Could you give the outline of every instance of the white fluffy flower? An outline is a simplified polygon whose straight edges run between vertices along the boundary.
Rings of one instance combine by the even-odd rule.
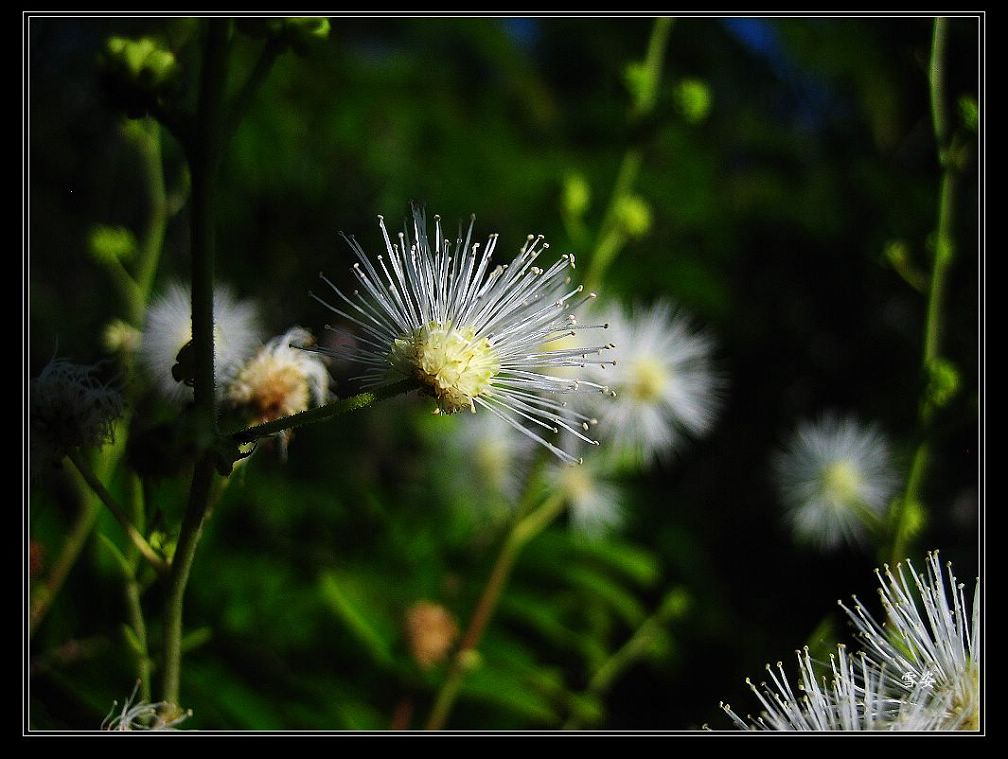
[[[721,706],[739,728],[763,730],[831,730],[941,731],[979,729],[981,651],[979,635],[980,595],[977,583],[971,613],[966,603],[964,589],[948,566],[949,587],[945,582],[936,551],[928,555],[926,574],[917,574],[909,564],[877,574],[882,585],[880,593],[887,621],[881,625],[856,599],[853,609],[840,604],[856,626],[864,649],[850,658],[842,645],[824,673],[806,651],[798,652],[799,674],[797,688],[792,688],[781,662],[775,668],[767,667],[772,682],[756,685],[747,681],[763,708],[761,715],[743,720],[726,703]]]
[[[855,419],[826,416],[817,423],[806,422],[800,425],[785,450],[777,455],[774,461],[777,481],[788,517],[798,538],[830,549],[846,541],[855,542],[863,536],[865,523],[876,521],[883,515],[898,482],[893,470],[889,447],[884,437],[873,427],[860,424]]]
[[[29,395],[30,421],[30,449],[33,474],[41,473],[43,467],[57,464],[65,454],[73,449],[99,447],[112,441],[116,420],[123,412],[123,400],[118,390],[98,380],[94,375],[95,367],[74,364],[62,358],[53,358],[30,384]]]
[[[504,420],[491,414],[477,414],[475,418],[462,420],[448,440],[454,460],[459,460],[472,469],[478,485],[500,495],[512,506],[518,498],[532,462],[535,445],[533,440],[517,431]]]
[[[323,277],[343,303],[334,306],[315,296],[322,304],[356,325],[357,346],[318,350],[364,364],[363,384],[369,388],[412,378],[436,403],[436,413],[450,414],[479,408],[502,419],[570,463],[578,459],[545,438],[566,430],[586,441],[595,443],[563,415],[561,396],[579,390],[606,391],[606,387],[592,381],[549,376],[545,370],[555,366],[577,366],[602,362],[598,357],[609,345],[550,350],[541,347],[561,335],[577,331],[574,310],[595,296],[569,282],[575,258],[567,253],[545,269],[534,264],[548,246],[541,237],[530,236],[509,265],[491,265],[498,237],[492,234],[484,247],[472,242],[474,218],[453,246],[443,235],[440,218],[435,216],[434,240],[428,241],[424,212],[414,208],[411,230],[400,234],[396,243],[390,239],[382,217],[378,218],[387,251],[374,264],[354,238],[347,240],[359,260],[352,268],[360,287],[347,294]]]
[[[303,327],[293,327],[285,333],[268,341],[241,369],[227,389],[227,397],[233,404],[250,407],[255,423],[263,423],[305,411],[310,407],[324,404],[329,394],[329,374],[324,362],[318,355],[298,349],[315,344],[312,335]]]
[[[192,390],[173,376],[172,369],[178,362],[179,352],[192,340],[191,305],[191,292],[177,283],[155,299],[148,309],[141,337],[139,357],[142,364],[164,397],[179,404],[192,397]],[[215,377],[219,393],[232,380],[259,343],[258,319],[255,307],[251,302],[237,300],[229,288],[219,285],[214,291],[214,345]]]
[[[581,467],[554,465],[547,470],[546,477],[552,491],[561,494],[566,501],[569,511],[571,525],[576,531],[589,538],[596,538],[621,525],[624,517],[622,506],[620,489],[607,480],[607,458],[595,455],[586,457]]]
[[[603,382],[615,391],[615,401],[597,406],[597,414],[602,428],[615,445],[629,449],[640,461],[646,462],[665,456],[679,444],[683,435],[700,436],[710,429],[716,417],[724,382],[712,366],[713,341],[709,335],[695,327],[687,316],[666,302],[659,302],[648,308],[636,308],[629,314],[617,304],[603,312],[601,320],[608,324],[617,365],[595,368],[592,372],[593,380]]]

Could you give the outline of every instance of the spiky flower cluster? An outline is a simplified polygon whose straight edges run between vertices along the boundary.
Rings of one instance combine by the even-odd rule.
[[[191,710],[181,711],[173,705],[166,702],[151,703],[142,701],[134,703],[140,683],[138,681],[131,695],[125,702],[120,712],[116,713],[117,703],[113,703],[112,709],[103,721],[101,727],[102,731],[175,731],[178,725],[192,715]]]
[[[115,422],[123,410],[123,399],[118,390],[96,378],[95,367],[75,364],[61,358],[53,358],[30,384],[30,448],[33,471],[41,466],[57,464],[67,452],[77,448],[99,448],[113,440]]]
[[[440,217],[435,216],[434,240],[428,240],[425,213],[414,207],[411,226],[393,242],[379,216],[386,251],[374,264],[354,238],[346,240],[359,260],[352,268],[360,287],[347,294],[322,276],[343,303],[333,305],[314,295],[319,302],[356,326],[356,345],[316,350],[361,363],[366,368],[360,379],[365,387],[376,387],[409,378],[436,401],[435,413],[450,414],[481,409],[498,417],[572,464],[579,460],[544,437],[565,430],[590,443],[588,417],[564,415],[561,396],[580,390],[608,392],[608,387],[590,380],[551,376],[548,368],[603,363],[599,355],[611,348],[611,344],[550,350],[543,345],[581,329],[574,315],[577,308],[596,296],[570,283],[569,270],[574,267],[574,256],[566,254],[545,269],[535,263],[548,247],[541,236],[530,236],[510,264],[491,265],[498,238],[492,234],[484,248],[472,241],[474,216],[463,236],[461,226],[454,246],[443,234]]]
[[[909,561],[892,572],[888,567],[877,575],[881,583],[880,593],[887,621],[882,625],[854,598],[853,609],[839,603],[855,625],[864,649],[851,658],[840,645],[827,670],[821,672],[806,650],[798,652],[799,672],[797,687],[793,688],[781,663],[767,668],[771,682],[762,682],[759,687],[746,680],[763,707],[761,715],[744,720],[723,702],[722,707],[740,729],[773,730],[846,730],[933,731],[978,730],[980,723],[980,588],[977,582],[970,614],[963,588],[948,565],[948,588],[936,552],[928,554],[925,574],[916,573]]]

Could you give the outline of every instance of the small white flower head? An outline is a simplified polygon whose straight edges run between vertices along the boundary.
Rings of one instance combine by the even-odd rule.
[[[635,307],[630,314],[617,304],[603,312],[601,320],[608,324],[614,349],[615,365],[595,368],[592,373],[594,379],[607,385],[615,392],[615,401],[597,406],[598,418],[615,445],[627,449],[638,462],[647,463],[666,456],[680,444],[685,436],[699,437],[711,429],[720,405],[724,382],[712,365],[713,341],[708,334],[694,326],[688,316],[667,302],[659,302],[648,308]]]
[[[192,390],[173,376],[173,367],[178,363],[179,353],[192,339],[191,305],[191,291],[176,283],[155,299],[148,309],[140,341],[139,361],[168,401],[180,404],[192,398]],[[214,344],[215,378],[219,393],[229,384],[259,344],[259,329],[256,308],[251,302],[237,300],[228,287],[219,285],[214,291]]]
[[[902,700],[913,708],[901,709],[896,728],[910,730],[977,730],[980,722],[980,585],[978,581],[973,594],[972,611],[967,603],[963,584],[958,582],[949,564],[947,568],[948,586],[936,551],[927,555],[925,573],[916,573],[909,561],[897,565],[895,573],[888,568],[876,573],[882,585],[879,591],[887,622],[880,625],[855,597],[852,609],[840,604],[858,629],[866,652],[884,672],[891,690],[902,695]]]
[[[324,360],[317,354],[300,349],[314,344],[314,339],[308,330],[300,327],[293,327],[285,333],[268,341],[241,369],[227,389],[227,397],[234,405],[246,407],[251,413],[252,423],[259,424],[302,412],[313,406],[323,405],[329,397],[329,374]]]
[[[608,472],[605,457],[594,455],[585,458],[582,466],[574,467],[562,465],[553,465],[547,469],[546,478],[552,492],[561,493],[567,504],[572,528],[587,539],[595,539],[620,526],[624,519],[620,489],[607,478]]]
[[[946,585],[936,552],[928,554],[926,574],[917,574],[910,565],[877,574],[882,585],[880,593],[888,621],[882,625],[855,599],[853,609],[839,603],[857,627],[863,650],[849,658],[841,645],[827,670],[817,665],[806,650],[798,653],[800,677],[794,689],[780,662],[776,668],[767,667],[771,679],[758,687],[746,680],[762,705],[761,715],[744,720],[725,703],[721,706],[738,728],[762,730],[832,730],[935,731],[978,730],[980,721],[980,677],[981,661],[979,631],[980,599],[978,582],[970,614],[962,584],[958,583],[949,566]]]
[[[176,726],[192,715],[192,710],[181,711],[173,705],[166,702],[151,703],[147,702],[133,703],[140,683],[138,681],[132,693],[123,706],[121,712],[116,714],[117,703],[113,703],[112,708],[100,726],[103,731],[176,731]]]
[[[318,351],[355,360],[366,368],[361,378],[365,387],[376,387],[412,378],[424,392],[434,398],[439,415],[481,410],[500,418],[571,464],[578,460],[546,438],[566,429],[588,443],[598,444],[564,418],[562,396],[578,391],[607,392],[607,388],[593,381],[549,376],[549,367],[599,364],[611,345],[548,350],[541,346],[565,334],[579,331],[574,311],[595,296],[570,282],[575,257],[566,254],[544,269],[535,264],[548,247],[541,236],[530,236],[510,264],[492,266],[498,235],[491,235],[484,247],[473,241],[474,216],[464,234],[461,226],[454,246],[443,234],[440,217],[435,216],[434,239],[428,240],[425,212],[415,207],[410,228],[392,241],[380,216],[379,223],[386,249],[374,264],[354,238],[347,241],[359,260],[352,268],[360,288],[345,293],[323,276],[342,303],[334,304],[312,297],[356,326],[357,345]]]
[[[30,384],[30,448],[33,471],[41,472],[41,467],[56,465],[69,450],[80,448],[97,448],[113,441],[115,422],[122,413],[124,404],[120,392],[115,388],[98,380],[95,375],[95,367],[75,364],[60,358],[53,358]]]
[[[777,482],[789,520],[797,537],[825,548],[834,548],[845,542],[856,542],[864,536],[865,521],[876,520],[882,516],[898,483],[893,467],[889,446],[876,427],[863,425],[852,419],[826,416],[816,423],[805,422],[798,427],[785,450],[776,455],[774,463]]]
[[[464,462],[467,467],[471,467],[475,481],[482,488],[499,495],[512,506],[518,498],[531,465],[536,445],[532,439],[518,432],[504,420],[492,414],[477,414],[474,419],[462,419],[448,438],[453,460]]]

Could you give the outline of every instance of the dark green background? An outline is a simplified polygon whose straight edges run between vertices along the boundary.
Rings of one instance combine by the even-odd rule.
[[[741,714],[756,708],[742,681],[802,645],[826,614],[847,638],[834,601],[854,591],[873,601],[873,552],[851,548],[830,555],[795,546],[781,518],[767,461],[798,421],[831,409],[874,421],[891,436],[904,472],[915,438],[924,301],[885,264],[884,245],[902,239],[921,268],[927,267],[939,179],[926,85],[931,19],[681,20],[673,26],[656,113],[642,126],[630,128],[623,68],[644,54],[652,22],[646,19],[333,20],[330,38],[306,57],[284,55],[252,106],[221,172],[218,277],[259,302],[272,334],[298,323],[318,331],[328,315],[306,295],[320,270],[345,279],[351,256],[336,234],[342,229],[377,250],[376,213],[395,222],[415,199],[450,222],[475,212],[480,236],[497,231],[506,250],[541,231],[558,251],[571,250],[559,214],[564,177],[581,172],[593,190],[587,220],[597,227],[627,144],[641,139],[646,157],[637,190],[652,205],[653,227],[623,250],[599,294],[634,303],[672,297],[718,335],[718,362],[730,381],[727,403],[713,434],[640,478],[626,478],[628,525],[618,539],[644,570],[623,582],[639,611],[652,609],[668,589],[681,587],[691,601],[661,650],[631,668],[605,700],[604,728],[729,727],[717,701],[728,700]],[[183,700],[195,709],[192,728],[382,728],[403,694],[413,693],[419,725],[438,677],[413,671],[398,632],[402,611],[418,597],[438,599],[464,619],[489,570],[497,533],[453,506],[460,498],[423,402],[415,399],[297,434],[287,464],[259,456],[219,504],[196,561],[186,613],[187,628],[209,627],[212,637],[185,658]],[[160,21],[34,19],[28,24],[30,373],[35,376],[54,351],[82,363],[101,359],[100,329],[117,313],[107,276],[85,251],[88,231],[95,222],[141,228],[145,199],[136,161],[98,85],[96,58],[108,34],[170,33]],[[963,375],[963,391],[936,421],[933,465],[924,491],[931,519],[913,554],[939,547],[965,580],[976,575],[979,487],[977,162],[975,150],[957,196],[944,347]],[[90,729],[132,689],[132,664],[119,632],[124,616],[120,584],[94,540],[31,646],[31,725]],[[459,728],[555,727],[565,714],[555,690],[577,690],[587,681],[586,660],[575,645],[505,607],[485,644],[487,665],[448,723]],[[595,560],[560,525],[529,546],[508,594],[611,649],[628,636],[635,609],[595,603],[560,565]],[[57,476],[33,491],[31,535],[55,556],[75,506]],[[949,97],[978,96],[976,20],[952,21],[948,49]],[[370,647],[333,609],[321,577],[336,576],[384,643]],[[158,283],[188,278],[186,210],[169,227]],[[673,91],[686,76],[708,83],[714,106],[703,123],[689,123],[675,107]],[[169,513],[184,499],[185,480],[160,482],[155,496]],[[87,641],[94,650],[67,663],[52,655],[69,640]],[[234,70],[248,70],[259,43],[239,38]],[[182,166],[178,148],[165,138],[166,172],[174,183]],[[191,78],[197,44],[177,49],[184,73]],[[161,597],[153,587],[146,598],[154,636]]]

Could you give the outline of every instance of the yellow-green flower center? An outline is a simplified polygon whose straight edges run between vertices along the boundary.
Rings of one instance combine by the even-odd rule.
[[[564,470],[561,477],[561,486],[568,500],[572,502],[576,502],[584,499],[591,495],[594,485],[593,481],[585,469],[578,467],[569,467]]]
[[[629,390],[631,397],[640,402],[652,402],[659,398],[669,378],[668,372],[659,362],[653,359],[643,358],[637,360],[631,365],[629,375]]]
[[[472,327],[458,328],[449,322],[431,322],[413,332],[410,336],[395,340],[391,351],[391,362],[397,370],[420,381],[436,399],[438,413],[451,414],[467,409],[475,412],[474,399],[487,390],[491,379],[500,371],[500,362],[487,337],[477,338]]]
[[[861,480],[859,472],[849,461],[839,460],[831,463],[823,470],[822,479],[824,491],[832,497],[835,501],[846,504],[858,499]]]

